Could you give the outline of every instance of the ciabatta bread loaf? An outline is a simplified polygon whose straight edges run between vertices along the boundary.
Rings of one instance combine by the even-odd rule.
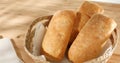
[[[78,31],[80,31],[84,26],[90,18],[89,16],[82,13],[81,14],[80,21],[78,27]]]
[[[68,54],[69,59],[74,63],[84,63],[82,62],[90,60],[97,57],[98,57],[101,51],[101,47],[104,42],[109,38],[113,30],[115,29],[116,25],[115,21],[113,20],[112,19],[100,14],[96,14],[91,17],[91,18],[81,30],[73,43],[70,48]]]
[[[104,12],[103,8],[99,5],[95,3],[87,1],[85,1],[81,6],[79,9],[79,12],[82,13],[83,13],[89,16],[90,17],[95,14],[98,13],[102,14]]]
[[[76,17],[77,15],[76,25],[75,23],[74,28],[71,36],[70,43],[71,45],[72,43],[76,37],[78,33],[79,31],[80,33],[80,31],[88,21],[91,17],[93,15],[97,13],[102,14],[104,10],[103,9],[101,6],[95,3],[87,1],[83,2],[83,3],[80,7],[78,11]]]
[[[46,33],[42,43],[42,47],[43,53],[47,58],[47,59],[57,61],[61,60],[63,57],[67,47],[71,34],[73,27],[73,23],[74,25],[75,19],[76,17],[74,12],[69,10],[61,10],[63,11],[59,11],[54,14],[51,20]]]

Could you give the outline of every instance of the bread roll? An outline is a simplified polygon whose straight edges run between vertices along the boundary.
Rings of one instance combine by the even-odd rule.
[[[82,13],[81,12],[81,16],[78,28],[78,31],[80,31],[84,26],[90,18],[90,17]]]
[[[78,34],[79,33],[78,28],[80,20],[81,15],[78,11],[76,14],[76,18],[73,28],[70,39],[69,46],[71,45]]]
[[[72,44],[72,43],[76,37],[79,32],[84,26],[91,17],[92,15],[98,13],[102,14],[104,10],[103,9],[102,7],[101,7],[97,4],[87,1],[85,1],[79,9],[79,11],[77,13],[77,19],[73,29],[72,34],[70,39],[70,43],[68,44]],[[79,16],[79,14],[80,14],[80,15]]]
[[[102,14],[104,10],[103,9],[102,7],[101,7],[97,4],[87,1],[85,1],[81,6],[78,12],[82,13],[81,14],[81,18],[79,24],[78,30],[80,31],[91,17],[93,15],[97,13],[98,13]]]
[[[82,63],[84,62],[92,59],[98,57],[101,51],[101,46],[110,36],[112,32],[116,26],[116,25],[115,21],[107,17],[100,14],[96,14],[92,17],[91,18],[81,30],[73,43],[70,48],[68,54],[69,59],[74,63]]]
[[[72,31],[73,25],[75,21],[75,19],[76,17],[74,12],[69,10],[61,10],[63,11],[59,11],[54,14],[52,19],[51,20],[46,33],[42,43],[43,54],[47,57],[47,59],[54,61],[52,60],[57,61],[58,61],[62,59],[66,50],[70,37]]]
[[[82,5],[79,10],[80,13],[83,13],[89,16],[90,17],[95,14],[98,13],[102,14],[104,11],[102,7],[95,3],[89,2],[90,1],[85,1]]]

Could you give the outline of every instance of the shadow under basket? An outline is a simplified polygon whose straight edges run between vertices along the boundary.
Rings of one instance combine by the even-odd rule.
[[[33,38],[35,34],[36,29],[35,28],[35,27],[37,23],[41,23],[45,26],[49,26],[48,25],[52,17],[52,15],[48,16],[40,17],[33,21],[28,30],[27,35],[26,33],[25,45],[24,46],[25,50],[29,56],[33,59],[35,63],[53,63],[46,60],[43,60],[45,59],[41,57],[45,55],[36,56],[31,53],[33,45],[32,46],[33,40]],[[86,63],[106,63],[110,57],[111,57],[116,46],[118,42],[118,37],[119,39],[118,34],[117,28],[115,29],[114,30],[112,34],[108,40],[109,41],[106,41],[111,43],[111,47],[110,47],[106,49],[105,50],[100,56],[89,61],[83,62]],[[70,62],[66,62],[64,63],[68,63]]]

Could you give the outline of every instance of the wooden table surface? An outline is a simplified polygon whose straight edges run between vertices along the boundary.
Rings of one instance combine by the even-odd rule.
[[[53,14],[55,11],[65,9],[70,9],[76,11],[77,11],[77,7],[78,9],[81,4],[81,1],[77,0],[68,0],[70,1],[66,0],[0,0],[0,35],[4,36],[2,37],[7,37],[12,39],[14,40],[13,43],[17,53],[19,57],[23,59],[25,63],[34,63],[32,59],[28,56],[24,50],[24,45],[25,35],[29,26],[33,20],[37,18],[38,17],[42,16],[49,15]],[[119,31],[120,31],[120,4],[101,3],[97,3],[99,4],[105,9],[105,13],[104,14],[112,18],[117,22]],[[120,40],[119,38],[119,42],[117,47],[114,52],[114,53],[108,62],[109,63],[120,63]]]

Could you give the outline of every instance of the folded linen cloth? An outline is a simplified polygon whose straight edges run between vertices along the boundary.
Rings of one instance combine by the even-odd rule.
[[[0,39],[0,63],[23,63],[18,57],[16,53],[12,43],[9,38],[2,38],[4,39]]]

